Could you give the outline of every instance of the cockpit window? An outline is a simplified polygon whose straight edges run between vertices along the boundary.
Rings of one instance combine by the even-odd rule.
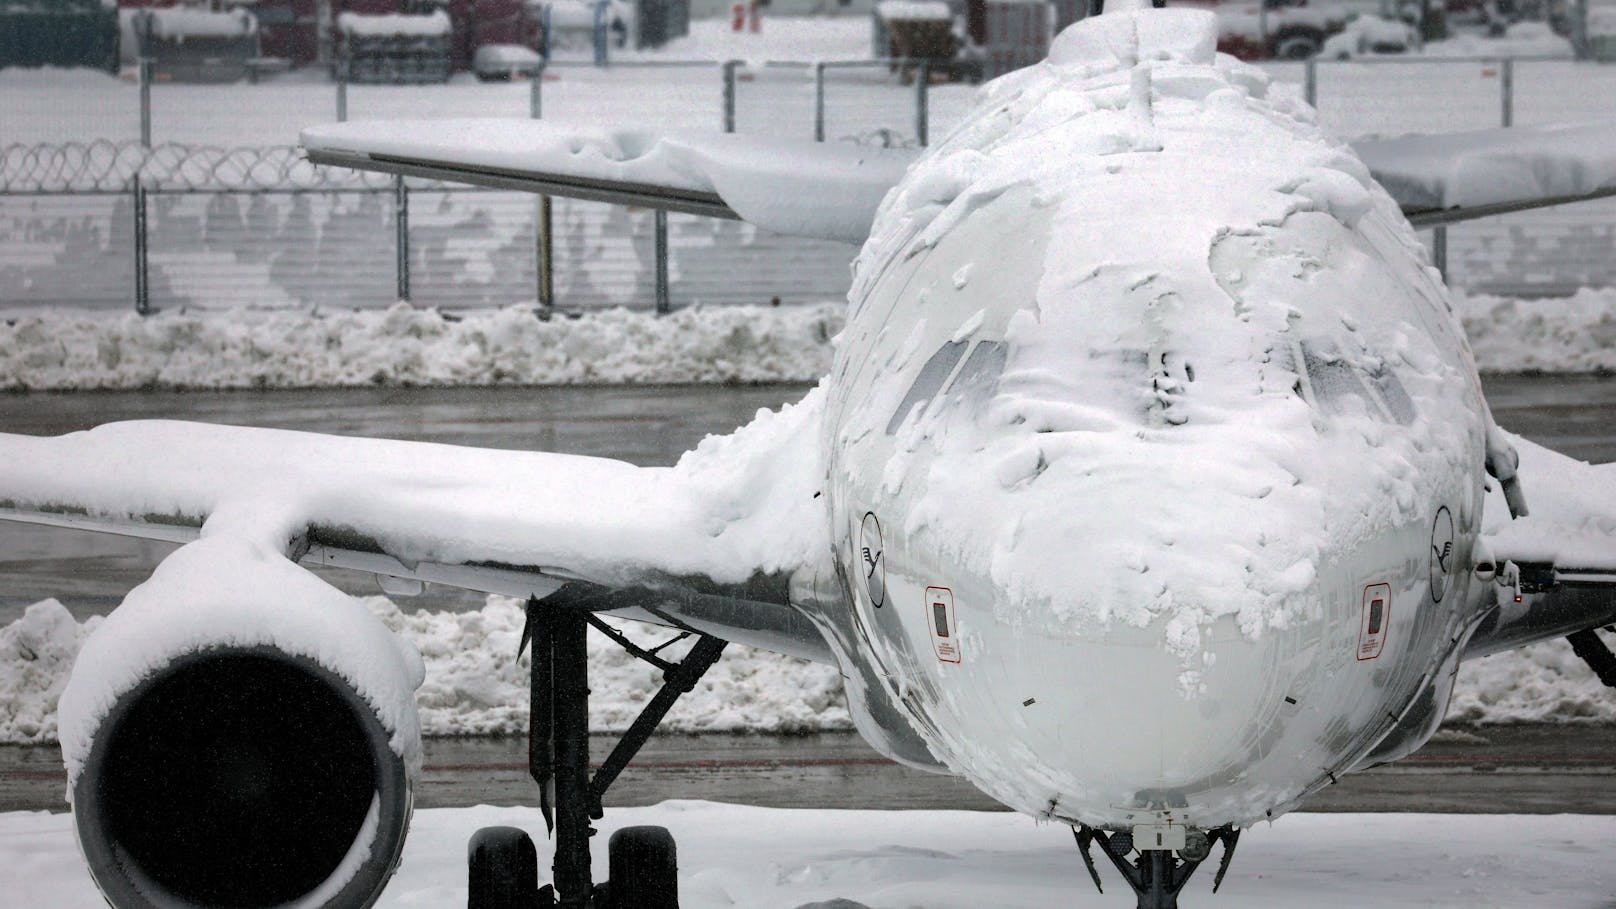
[[[1348,361],[1333,349],[1333,345],[1313,346],[1302,344],[1300,350],[1311,400],[1326,413],[1337,416],[1360,409],[1369,416],[1406,425],[1413,421],[1415,414],[1414,404],[1401,382],[1391,370],[1383,364],[1371,371]]]
[[[1006,344],[998,341],[984,341],[977,344],[950,385],[948,394],[957,399],[971,412],[978,412],[995,393],[1007,359]]]
[[[892,415],[886,428],[887,435],[893,435],[916,408],[922,408],[933,399],[955,367],[967,346],[967,341],[951,341],[943,345],[923,366],[914,382]]]

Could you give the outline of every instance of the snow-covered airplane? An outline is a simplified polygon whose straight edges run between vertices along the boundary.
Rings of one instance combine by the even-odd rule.
[[[539,891],[532,844],[521,831],[485,830],[471,846],[472,906],[675,906],[674,851],[665,832],[640,827],[613,837],[610,881],[592,883],[588,836],[602,793],[668,707],[733,640],[839,666],[859,732],[897,762],[964,777],[1012,809],[1072,827],[1090,874],[1096,846],[1149,907],[1165,908],[1219,843],[1224,874],[1241,828],[1288,811],[1345,773],[1409,755],[1437,728],[1460,660],[1562,635],[1614,682],[1616,662],[1591,630],[1616,619],[1616,468],[1583,465],[1507,436],[1494,425],[1448,295],[1410,227],[1616,193],[1616,129],[1502,130],[1345,146],[1322,137],[1310,110],[1258,70],[1214,53],[1216,22],[1204,11],[1115,8],[1063,31],[1046,62],[989,84],[969,118],[924,155],[721,136],[670,138],[533,123],[343,124],[304,134],[311,161],[747,219],[778,231],[864,241],[833,372],[803,400],[655,470],[599,459],[167,422],[115,424],[58,438],[0,436],[0,518],[184,542],[87,641],[59,712],[79,839],[95,879],[113,906],[370,906],[398,863],[421,754],[412,698],[422,664],[357,603],[299,566],[339,566],[373,572],[398,594],[431,582],[528,598],[533,660],[532,767],[557,834],[554,883]],[[584,633],[604,615],[657,623],[698,638],[681,662],[619,642],[667,669],[667,686],[593,779],[588,768]]]

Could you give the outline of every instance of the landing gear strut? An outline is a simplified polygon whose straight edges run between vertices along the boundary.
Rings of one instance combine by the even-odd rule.
[[[510,828],[485,828],[470,841],[468,909],[629,909],[677,909],[676,855],[672,835],[660,827],[629,827],[615,832],[609,844],[611,881],[597,885],[592,881],[590,838],[595,832],[590,822],[603,816],[602,797],[681,695],[691,690],[718,658],[728,642],[703,634],[682,661],[672,663],[657,656],[664,647],[690,636],[689,631],[650,651],[639,647],[599,619],[589,607],[589,594],[566,587],[542,601],[530,600],[520,651],[531,641],[529,771],[541,790],[541,810],[555,841],[553,883],[536,889],[535,850],[524,832]],[[634,656],[663,670],[664,683],[591,778],[589,762],[587,632],[592,625]]]
[[[1099,875],[1090,852],[1091,846],[1096,844],[1132,887],[1138,898],[1138,909],[1178,909],[1177,896],[1203,861],[1209,857],[1213,845],[1222,841],[1223,852],[1212,890],[1217,891],[1227,871],[1241,831],[1229,825],[1204,832],[1194,830],[1188,831],[1185,847],[1177,852],[1163,849],[1139,849],[1135,860],[1127,857],[1135,851],[1132,835],[1126,832],[1108,832],[1082,825],[1073,830],[1083,861],[1098,890],[1103,893]]]

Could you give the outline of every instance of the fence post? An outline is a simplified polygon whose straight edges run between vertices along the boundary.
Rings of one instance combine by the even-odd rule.
[[[1513,104],[1514,62],[1512,58],[1506,58],[1502,60],[1501,75],[1501,119],[1503,127],[1511,127],[1513,123]]]
[[[728,60],[723,65],[723,98],[724,132],[729,133],[735,132],[736,122],[735,110],[736,106],[736,69],[742,62],[738,60]]]
[[[395,177],[394,189],[396,238],[396,260],[397,294],[399,300],[409,301],[411,296],[410,279],[410,256],[408,207],[409,201],[409,190],[402,175]]]
[[[815,62],[815,142],[825,142],[826,117],[825,102],[825,76],[826,66],[824,62]]]
[[[1310,57],[1305,63],[1305,99],[1309,106],[1317,107],[1317,59]]]
[[[915,126],[918,144],[923,148],[928,145],[929,119],[929,97],[930,61],[922,61],[919,65],[917,72],[917,85],[915,103]]]
[[[140,116],[140,129],[141,145],[146,148],[150,148],[152,143],[152,102],[153,60],[143,53],[138,63]]]
[[[1448,279],[1448,234],[1446,225],[1438,225],[1433,228],[1433,263],[1439,272],[1445,285]]]
[[[537,240],[538,264],[537,274],[539,302],[546,316],[554,307],[552,227],[553,223],[552,200],[551,196],[543,195],[538,199],[538,236]]]
[[[135,258],[135,306],[137,314],[144,316],[150,314],[148,238],[147,193],[141,175],[137,173],[134,180],[133,199]]]
[[[667,213],[665,209],[657,208],[654,213],[655,237],[655,278],[656,308],[658,315],[670,313],[668,229]]]
[[[347,53],[345,49],[339,56],[337,63],[336,114],[338,122],[346,122],[348,111],[348,86],[349,70]]]
[[[542,64],[537,71],[530,78],[530,119],[542,119],[542,85],[545,68]]]

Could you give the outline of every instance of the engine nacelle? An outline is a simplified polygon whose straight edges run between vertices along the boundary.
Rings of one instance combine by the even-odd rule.
[[[420,657],[358,603],[280,556],[243,543],[206,539],[175,552],[86,642],[61,703],[62,739],[79,842],[95,882],[116,909],[190,909],[194,907],[367,907],[375,903],[398,864],[410,817],[421,748],[412,695],[421,678]],[[218,587],[220,574],[241,582]]]

